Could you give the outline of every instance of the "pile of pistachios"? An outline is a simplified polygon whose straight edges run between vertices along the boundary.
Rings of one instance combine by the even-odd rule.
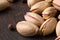
[[[16,28],[19,33],[24,36],[33,36],[38,34],[39,33],[41,35],[45,36],[50,34],[54,32],[55,29],[57,37],[55,40],[56,40],[60,39],[60,13],[56,18],[57,13],[58,15],[57,11],[60,11],[60,4],[59,0],[27,0],[28,7],[30,8],[30,12],[26,12],[25,16],[24,14],[25,21],[21,21],[17,23]],[[4,10],[5,9],[11,5],[10,2],[13,2],[15,0],[0,0],[0,11]]]
[[[60,15],[56,17],[56,16],[58,13],[56,12],[60,10],[57,8],[55,2],[56,4],[55,0],[27,0],[28,7],[30,8],[30,12],[26,12],[25,16],[24,14],[25,21],[21,21],[17,23],[16,28],[19,33],[24,36],[33,36],[39,33],[41,35],[46,36],[54,32],[55,29],[56,33],[57,37],[59,37],[60,35],[60,20],[59,22],[60,18]]]

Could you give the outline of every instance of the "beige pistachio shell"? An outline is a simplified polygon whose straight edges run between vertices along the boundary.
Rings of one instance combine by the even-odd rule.
[[[45,9],[42,13],[44,19],[48,19],[48,18],[56,16],[57,10],[57,9],[53,7],[49,7]]]
[[[31,12],[27,12],[25,16],[24,14],[25,21],[26,20],[35,24],[39,26],[41,26],[41,25],[44,21],[44,20],[41,16],[36,13]]]
[[[56,9],[60,11],[60,0],[53,0],[53,5]]]
[[[5,9],[10,6],[10,3],[6,0],[0,0],[0,11],[4,10]]]
[[[59,13],[58,18],[60,21],[60,15]]]
[[[33,6],[34,4],[40,1],[43,1],[41,0],[27,0],[27,3],[29,7]]]
[[[38,32],[38,27],[32,23],[25,21],[20,21],[22,22],[18,22],[16,26],[16,28],[19,33],[24,36],[33,36],[37,34]]]
[[[54,1],[52,0],[46,0],[44,1],[50,2]]]
[[[60,36],[60,20],[57,24],[56,29],[56,35],[59,36]]]
[[[48,19],[41,25],[40,30],[40,34],[44,36],[51,34],[55,29],[56,27],[57,22],[56,18],[50,18]]]
[[[50,3],[49,3],[45,1],[41,1],[35,4],[31,7],[30,11],[37,13],[40,13],[45,9],[50,6]]]

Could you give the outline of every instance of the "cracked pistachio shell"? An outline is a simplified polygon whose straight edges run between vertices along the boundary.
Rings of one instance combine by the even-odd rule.
[[[50,3],[49,3],[45,1],[41,1],[35,4],[31,7],[30,11],[37,13],[40,13],[45,9],[50,6]]]
[[[41,16],[36,13],[31,12],[27,12],[24,16],[25,20],[33,23],[36,25],[41,26],[44,21],[44,20]]]
[[[10,6],[10,3],[6,0],[0,0],[0,11],[4,10],[5,9]]]
[[[50,34],[55,30],[57,22],[56,18],[50,18],[46,20],[41,26],[39,31],[41,35],[45,36]]]
[[[58,21],[56,28],[56,35],[59,36],[60,36],[60,21]]]
[[[34,4],[40,1],[43,1],[41,0],[27,0],[27,3],[29,7],[33,6]]]
[[[17,32],[21,34],[23,36],[33,36],[37,34],[38,32],[38,27],[32,23],[30,22],[24,21],[20,21],[22,22],[18,22],[16,26]]]
[[[44,19],[48,19],[48,18],[56,16],[57,11],[56,8],[52,7],[49,7],[45,9],[42,13]]]

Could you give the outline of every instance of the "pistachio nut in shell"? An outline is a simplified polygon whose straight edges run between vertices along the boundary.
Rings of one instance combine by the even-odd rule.
[[[53,3],[52,3],[55,8],[60,11],[60,0],[53,0]]]
[[[56,35],[59,36],[60,36],[60,21],[58,21],[56,28]]]
[[[43,17],[42,17],[36,13],[32,12],[27,12],[24,16],[25,20],[33,23],[36,25],[41,26],[42,25],[44,21]]]
[[[6,0],[0,0],[0,11],[4,10],[5,9],[10,6],[10,3]]]
[[[48,18],[56,16],[57,10],[55,7],[49,7],[45,9],[42,13],[42,15],[44,19],[48,19]]]
[[[40,13],[45,9],[50,6],[50,3],[45,1],[41,1],[35,4],[31,7],[30,11],[37,13]]]
[[[41,26],[39,31],[41,35],[45,36],[50,34],[55,30],[57,22],[56,18],[50,18],[46,20]]]
[[[32,7],[30,6],[32,6],[36,3],[40,1],[43,1],[41,0],[27,0],[27,3],[30,8]]]
[[[38,33],[38,29],[39,29],[37,26],[30,22],[24,21],[20,21],[22,22],[18,22],[16,26],[17,32],[18,32],[23,36],[33,36],[37,34]]]

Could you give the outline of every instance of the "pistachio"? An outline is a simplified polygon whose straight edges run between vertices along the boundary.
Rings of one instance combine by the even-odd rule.
[[[39,29],[37,26],[30,22],[24,21],[20,21],[22,22],[18,22],[16,26],[17,31],[22,35],[25,36],[33,36],[37,34],[38,33],[38,29]]]
[[[31,12],[27,12],[25,16],[24,15],[25,19],[26,20],[35,24],[36,25],[41,26],[44,21],[44,20],[41,16],[36,13]]]
[[[48,19],[48,18],[56,16],[57,10],[53,7],[49,7],[45,9],[42,13],[44,19]]]
[[[5,9],[10,6],[10,3],[6,0],[0,0],[0,11],[4,10]]]
[[[60,20],[57,24],[56,29],[56,35],[59,36],[60,36]]]
[[[53,3],[52,3],[55,8],[60,11],[60,0],[53,0]]]
[[[48,19],[41,25],[39,32],[40,30],[40,34],[44,36],[51,34],[55,29],[56,27],[57,22],[56,18],[53,17]],[[41,34],[41,33],[42,33],[43,34]]]
[[[45,9],[50,6],[50,3],[49,3],[45,1],[41,1],[35,4],[31,7],[30,11],[37,13],[40,13]]]
[[[33,6],[34,4],[40,1],[43,1],[41,0],[27,0],[27,3],[29,7]]]

